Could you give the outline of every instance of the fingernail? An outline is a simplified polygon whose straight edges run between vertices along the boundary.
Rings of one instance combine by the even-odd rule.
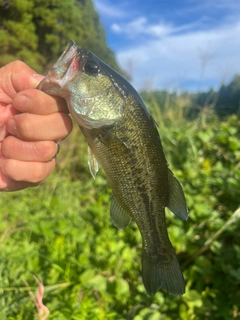
[[[27,106],[28,106],[29,98],[29,97],[21,94],[19,96],[18,94],[14,100],[13,104],[14,108],[20,111],[22,111],[26,110]]]
[[[7,124],[7,131],[12,134],[13,134],[15,133],[17,129],[16,122],[14,119],[10,119]]]
[[[33,87],[37,87],[39,83],[43,78],[44,80],[44,76],[43,76],[39,74],[33,74],[32,77],[32,83]]]
[[[40,81],[44,78],[44,76],[39,74],[33,74],[32,77],[37,80]]]

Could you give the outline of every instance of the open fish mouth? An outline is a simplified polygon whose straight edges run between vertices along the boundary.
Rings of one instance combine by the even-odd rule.
[[[40,83],[36,88],[49,94],[53,94],[57,95],[57,88],[61,89],[65,83],[73,77],[75,73],[79,71],[80,54],[81,50],[72,39],[68,43],[66,48],[62,54],[57,61],[49,71],[47,75]],[[60,95],[64,96],[63,91]]]

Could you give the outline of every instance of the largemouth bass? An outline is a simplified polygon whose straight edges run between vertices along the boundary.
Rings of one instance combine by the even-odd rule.
[[[71,114],[78,124],[88,143],[89,168],[94,178],[98,170],[99,164],[103,167],[112,190],[112,195],[110,209],[110,215],[114,225],[120,229],[124,229],[133,219],[136,223],[142,236],[142,275],[143,283],[149,295],[154,295],[158,290],[162,289],[173,295],[182,295],[185,291],[184,279],[172,245],[168,236],[165,217],[165,207],[169,208],[174,214],[184,220],[188,219],[188,212],[184,195],[180,184],[168,167],[156,125],[140,96],[129,82],[89,51],[79,48],[73,41],[69,41],[67,48],[41,83],[38,88],[46,93],[63,97],[66,101]]]

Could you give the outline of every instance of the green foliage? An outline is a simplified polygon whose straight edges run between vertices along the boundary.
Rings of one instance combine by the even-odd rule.
[[[189,113],[190,117],[196,116],[202,109],[206,107],[210,107],[214,108],[216,113],[221,117],[225,117],[227,115],[231,114],[235,114],[239,112],[240,102],[240,76],[236,75],[231,82],[227,85],[223,84],[217,92],[212,89],[207,92],[203,92],[191,95],[192,107]]]
[[[197,120],[188,122],[180,115],[184,113],[176,103],[173,108],[166,108],[156,120],[160,125],[160,131],[165,152],[172,169],[182,184],[186,195],[191,218],[185,223],[167,211],[168,231],[177,253],[186,281],[186,293],[181,297],[173,297],[163,292],[159,292],[153,297],[147,297],[140,276],[141,239],[137,226],[133,223],[123,231],[117,230],[112,224],[109,217],[109,202],[111,191],[101,171],[93,181],[87,167],[87,146],[77,126],[67,140],[63,142],[56,171],[45,183],[36,188],[14,193],[2,193],[0,197],[1,217],[0,235],[0,319],[33,319],[36,312],[34,303],[30,293],[35,294],[37,285],[36,278],[43,282],[45,289],[43,301],[50,311],[49,319],[131,319],[135,320],[208,319],[240,319],[240,212],[235,210],[239,207],[240,191],[239,185],[240,177],[240,143],[238,138],[240,134],[240,120],[233,115],[221,123],[212,113],[206,112],[201,114]]]
[[[73,39],[79,46],[84,47],[94,52],[114,68],[120,71],[115,59],[113,52],[107,46],[104,31],[100,22],[99,17],[93,6],[92,0],[66,0],[62,1],[52,0],[8,0],[3,6],[3,1],[0,1],[0,66],[19,58],[39,72],[45,72],[53,65],[64,49],[69,39]]]
[[[216,106],[216,110],[219,115],[224,116],[227,114],[237,113],[239,111],[240,103],[240,76],[238,75],[234,77],[234,78],[229,85],[222,85],[220,89],[218,94],[218,98]]]
[[[222,85],[218,91],[211,89],[207,92],[190,93],[184,92],[180,94],[170,93],[166,90],[149,92],[143,91],[141,94],[144,100],[154,111],[154,115],[161,119],[162,116],[162,112],[167,113],[176,112],[182,112],[178,114],[178,118],[182,119],[183,116],[188,119],[195,119],[208,109],[213,109],[220,119],[232,114],[238,114],[240,109],[240,75],[236,75],[228,85]]]

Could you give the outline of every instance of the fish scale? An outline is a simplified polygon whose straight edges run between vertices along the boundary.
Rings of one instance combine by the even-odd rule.
[[[165,207],[167,207],[177,216],[184,220],[189,216],[184,195],[180,184],[169,169],[163,150],[159,134],[155,123],[138,93],[124,78],[89,51],[80,48],[71,40],[65,51],[43,81],[39,84],[39,89],[47,93],[61,96],[65,98],[70,112],[78,124],[89,145],[89,167],[94,178],[98,170],[98,163],[103,167],[112,190],[112,196],[110,210],[110,215],[114,225],[121,229],[127,227],[131,220],[135,221],[140,231],[142,238],[142,276],[144,285],[148,294],[152,295],[162,289],[173,295],[182,295],[185,290],[184,279],[173,248],[168,236],[165,215]]]

